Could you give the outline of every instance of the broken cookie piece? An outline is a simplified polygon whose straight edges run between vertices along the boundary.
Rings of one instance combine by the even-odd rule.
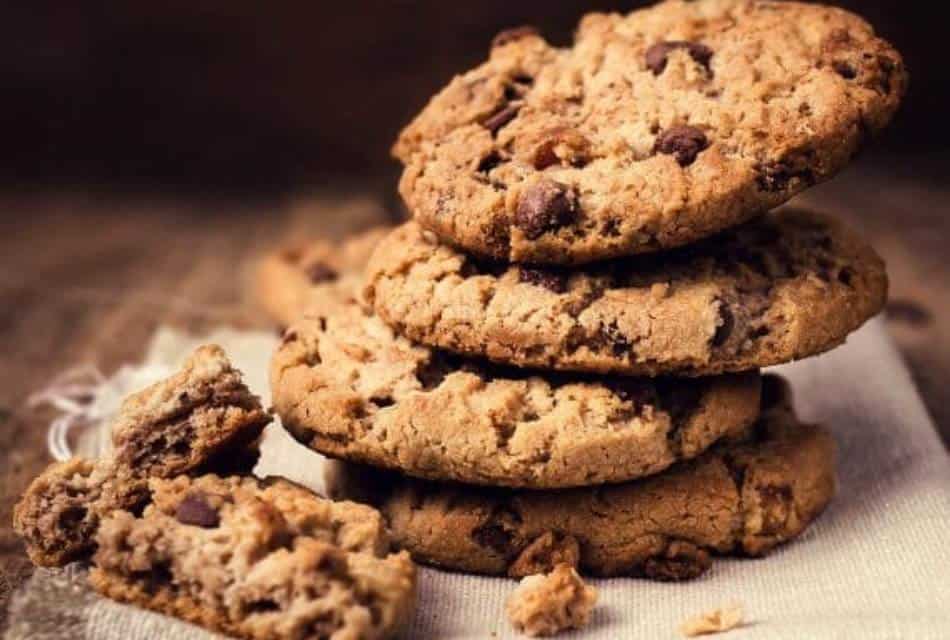
[[[371,508],[351,502],[331,502],[289,482],[209,475],[196,478],[150,479],[153,501],[140,516],[120,510],[103,521],[98,534],[98,546],[90,579],[97,591],[111,598],[171,615],[213,630],[252,640],[338,638],[391,638],[408,624],[415,600],[416,570],[407,553],[388,555],[388,540],[380,513]]]
[[[712,610],[685,621],[679,627],[680,633],[686,637],[692,637],[722,633],[743,625],[743,611],[740,605],[732,605],[727,607]]]
[[[569,629],[580,629],[588,624],[597,599],[597,590],[593,587],[586,585],[574,568],[566,564],[560,564],[547,574],[538,574],[525,577],[507,600],[506,612],[511,623],[520,632],[532,637],[550,636]]]
[[[236,470],[248,473],[256,460],[254,443],[270,419],[257,397],[250,393],[220,347],[211,345],[198,348],[179,372],[126,399],[113,423],[113,451],[109,457],[98,460],[75,459],[50,465],[27,489],[14,511],[14,529],[25,539],[28,553],[36,565],[59,566],[87,555],[94,548],[94,537],[101,519],[115,510],[138,510],[148,499],[147,479],[151,476],[167,477],[183,473]]]

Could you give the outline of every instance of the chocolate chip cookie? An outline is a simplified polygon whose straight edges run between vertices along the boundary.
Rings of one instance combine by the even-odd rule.
[[[883,307],[888,283],[882,260],[860,237],[829,217],[800,210],[780,210],[697,244],[660,254],[630,257],[570,271],[482,262],[445,244],[413,222],[396,229],[378,248],[367,269],[366,300],[374,306],[378,316],[408,338],[452,351],[521,366],[634,375],[707,375],[758,368],[817,354],[842,343],[846,336]]]
[[[581,21],[572,47],[551,47],[535,29],[519,29],[499,35],[485,64],[453,79],[401,134],[392,151],[405,165],[399,191],[420,224],[469,251],[497,259],[540,264],[575,264],[684,245],[744,221],[840,171],[867,138],[890,122],[908,85],[901,55],[860,18],[843,10],[812,4],[758,0],[670,1],[626,15],[589,14]]]
[[[264,482],[251,478],[208,476],[150,480],[153,501],[140,516],[121,510],[104,519],[98,533],[98,547],[90,580],[97,591],[111,598],[178,617],[210,629],[253,640],[348,638],[372,639],[393,637],[406,626],[414,607],[416,570],[407,553],[388,555],[388,542],[380,514],[370,507],[347,502],[333,503],[285,481]]]
[[[92,551],[96,531],[102,518],[117,509],[134,509],[147,500],[147,481],[150,476],[169,477],[179,474],[237,470],[249,473],[256,460],[253,451],[246,451],[270,420],[257,397],[250,393],[220,347],[212,345],[197,349],[177,374],[127,398],[112,425],[113,449],[110,456],[99,460],[74,459],[52,465],[32,482],[14,510],[14,528],[25,540],[31,560],[38,565],[57,566],[82,557]]]
[[[253,294],[260,307],[273,319],[285,327],[298,319],[308,305],[320,303],[329,298],[333,298],[340,289],[349,290],[360,276],[373,250],[390,229],[380,226],[364,231],[338,243],[321,240],[289,246],[266,257],[257,266],[254,279]]]
[[[561,563],[575,564],[581,573],[604,576],[628,575],[660,580],[683,580],[698,577],[710,568],[712,554],[761,555],[801,534],[828,504],[835,490],[834,443],[826,429],[799,424],[793,413],[782,380],[766,375],[763,386],[763,413],[749,442],[718,446],[695,460],[678,465],[658,475],[622,484],[557,491],[516,491],[443,484],[408,479],[354,465],[334,463],[327,476],[332,494],[375,503],[387,518],[395,544],[409,551],[415,560],[448,569],[477,573],[521,576],[544,572]]]
[[[553,488],[623,481],[661,471],[678,460],[693,458],[718,441],[742,436],[758,416],[760,379],[757,371],[691,380],[616,378],[534,372],[463,359],[409,342],[353,302],[330,313],[310,313],[288,330],[273,360],[271,377],[274,407],[286,429],[300,442],[327,455],[393,469],[418,477],[514,487]]]

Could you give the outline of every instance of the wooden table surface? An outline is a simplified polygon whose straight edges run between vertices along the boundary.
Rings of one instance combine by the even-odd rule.
[[[25,407],[27,396],[76,363],[93,362],[105,373],[140,357],[149,338],[159,325],[197,326],[209,317],[242,324],[264,323],[248,301],[246,274],[253,259],[288,238],[303,234],[337,237],[387,218],[385,209],[368,196],[347,190],[311,195],[303,205],[299,199],[93,194],[86,192],[0,194],[0,458],[0,630],[10,590],[29,574],[30,566],[9,526],[12,506],[27,483],[49,462],[45,438],[52,412]],[[911,168],[883,170],[879,165],[856,167],[840,178],[805,195],[798,202],[837,213],[862,229],[888,261],[892,286],[887,318],[945,441],[950,441],[950,412],[946,382],[950,377],[950,264],[946,258],[950,227],[950,192],[935,177],[922,176]]]

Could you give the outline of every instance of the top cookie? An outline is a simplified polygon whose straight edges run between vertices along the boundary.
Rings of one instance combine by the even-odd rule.
[[[841,344],[848,334],[881,309],[886,298],[887,280],[883,262],[861,238],[830,217],[786,208],[694,245],[663,253],[617,260],[570,271],[485,263],[442,243],[413,222],[399,228],[379,246],[368,267],[364,295],[379,317],[408,338],[427,345],[519,366],[632,375],[708,375],[759,368],[816,354]]]
[[[684,245],[753,217],[841,170],[867,136],[888,124],[905,92],[907,77],[900,55],[860,18],[846,11],[811,4],[741,0],[672,1],[625,15],[590,14],[582,20],[571,49],[552,48],[531,28],[504,32],[496,38],[488,62],[453,80],[401,134],[392,152],[406,165],[399,189],[420,224],[474,253],[515,262],[572,264]]]

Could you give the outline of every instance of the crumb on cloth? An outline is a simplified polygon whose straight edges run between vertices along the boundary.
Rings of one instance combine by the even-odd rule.
[[[722,633],[741,626],[743,622],[743,611],[740,605],[732,605],[711,610],[689,619],[680,624],[679,631],[684,637],[691,637]]]
[[[553,635],[568,629],[578,629],[588,624],[597,599],[597,590],[593,587],[586,585],[574,568],[567,564],[559,564],[550,573],[532,575],[524,578],[509,597],[506,606],[508,618],[517,631],[532,637]]]

